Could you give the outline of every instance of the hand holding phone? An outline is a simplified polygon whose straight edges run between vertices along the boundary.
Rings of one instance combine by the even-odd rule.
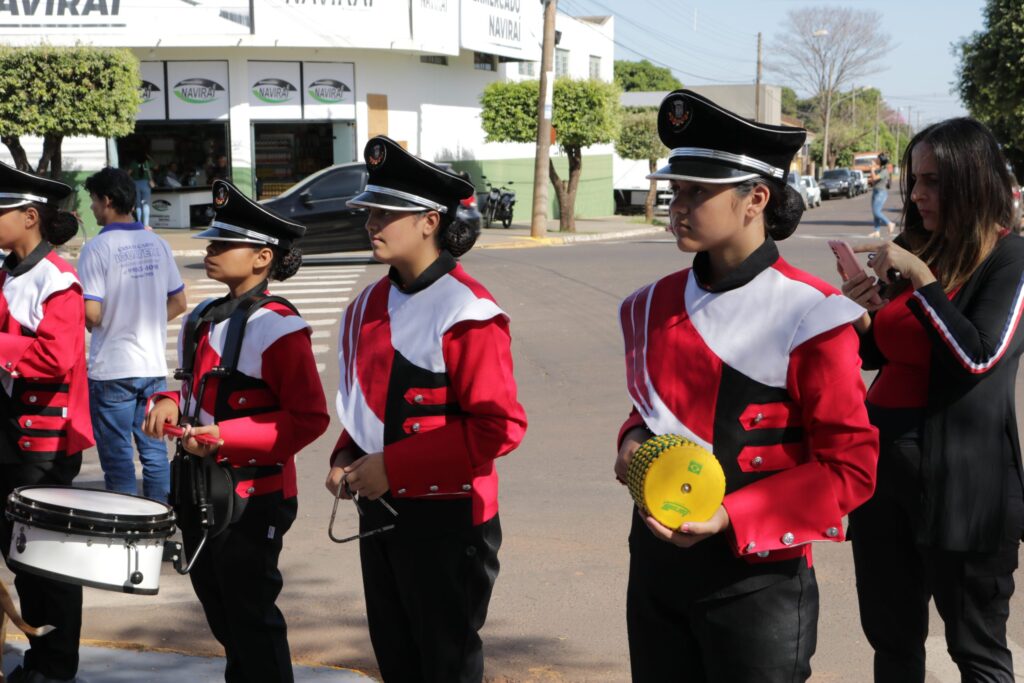
[[[827,243],[834,254],[840,267],[844,280],[849,280],[859,274],[866,274],[865,270],[857,260],[854,252],[849,244],[842,240],[829,240]],[[881,297],[875,292],[867,302],[873,306],[878,306],[883,303]]]

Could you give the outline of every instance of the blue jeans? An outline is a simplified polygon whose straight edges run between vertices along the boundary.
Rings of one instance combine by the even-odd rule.
[[[884,189],[873,189],[872,194],[872,210],[874,221],[874,227],[877,232],[887,227],[890,221],[883,213],[883,208],[888,196],[888,191]]]
[[[142,223],[144,226],[148,226],[150,217],[152,190],[148,180],[134,180],[137,192],[136,208],[138,221]]]
[[[147,400],[152,394],[166,389],[165,377],[140,377],[109,380],[89,380],[90,410],[97,448],[107,490],[136,495],[137,489],[134,462],[133,438],[138,450],[143,472],[143,493],[147,497],[166,502],[170,484],[168,451],[164,441],[146,436],[141,429],[145,415]]]

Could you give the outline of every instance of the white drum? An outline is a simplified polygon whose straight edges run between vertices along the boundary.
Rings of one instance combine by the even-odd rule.
[[[58,486],[28,486],[17,488],[7,499],[6,516],[12,523],[12,535],[7,564],[13,569],[67,582],[108,590],[149,595],[158,594],[164,542],[175,531],[175,514],[169,506],[151,499],[114,492]]]

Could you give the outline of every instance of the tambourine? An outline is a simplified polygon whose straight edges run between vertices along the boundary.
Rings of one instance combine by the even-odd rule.
[[[702,522],[710,519],[722,503],[725,493],[725,476],[720,463],[710,451],[684,437],[670,434],[651,437],[637,449],[628,467],[627,484],[635,503],[667,528],[676,529],[685,522]]]

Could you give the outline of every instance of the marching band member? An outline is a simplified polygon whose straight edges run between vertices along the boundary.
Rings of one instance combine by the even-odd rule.
[[[174,425],[198,412],[198,426],[186,425],[181,447],[193,454],[215,460],[229,471],[235,508],[245,505],[240,517],[208,541],[189,574],[213,634],[224,647],[227,660],[224,680],[230,683],[291,682],[293,678],[285,621],[275,602],[284,582],[277,566],[283,540],[297,512],[295,455],[325,431],[330,420],[310,341],[310,327],[285,300],[268,300],[268,279],[286,280],[301,266],[301,252],[291,246],[305,229],[262,208],[223,179],[213,184],[215,216],[210,228],[195,237],[210,240],[204,261],[207,276],[228,286],[228,294],[195,310],[183,326],[178,352],[188,376],[179,393],[157,394],[145,421],[145,432],[162,437],[165,424]],[[195,554],[199,532],[195,524],[186,523],[182,533],[187,556]],[[210,446],[195,439],[208,434],[220,441]],[[230,366],[225,377],[212,368]]]
[[[816,643],[818,592],[811,560],[811,541],[843,541],[842,517],[869,497],[873,489],[878,442],[863,405],[864,387],[859,373],[858,338],[850,323],[864,311],[827,284],[782,260],[775,243],[794,232],[803,209],[802,201],[784,182],[792,157],[805,141],[805,130],[750,122],[688,90],[668,94],[658,113],[659,138],[671,149],[669,164],[650,177],[671,181],[670,229],[681,252],[696,253],[691,266],[635,291],[621,306],[629,393],[635,408],[621,429],[615,473],[624,484],[632,454],[651,435],[679,434],[714,452],[725,471],[725,500],[711,519],[670,529],[636,511],[629,539],[631,561],[627,595],[627,622],[633,681],[687,680],[729,683],[806,681]]]
[[[76,271],[52,249],[74,237],[78,229],[77,218],[57,207],[73,190],[66,184],[24,173],[0,162],[0,248],[8,252],[0,270],[0,404],[3,428],[0,440],[0,498],[3,502],[15,488],[27,485],[70,485],[81,468],[83,450],[93,445],[86,376],[84,298]],[[42,637],[29,637],[30,648],[25,653],[23,666],[11,673],[10,683],[72,681],[78,670],[83,587],[30,574],[9,560],[26,622],[56,626],[56,630]],[[12,523],[0,514],[0,547],[6,560],[12,533]]]
[[[379,135],[368,142],[364,154],[370,178],[365,190],[348,204],[369,209],[367,225],[375,258],[391,266],[388,275],[362,292],[349,306],[341,323],[338,346],[340,374],[337,408],[344,429],[332,456],[327,488],[337,495],[339,485],[362,498],[360,553],[371,640],[384,681],[470,682],[483,680],[483,656],[480,636],[498,566],[497,554],[501,540],[494,459],[513,450],[523,438],[527,419],[517,400],[512,366],[508,317],[483,286],[467,274],[455,259],[471,247],[477,235],[454,217],[459,201],[474,192],[471,183],[413,156],[391,140]],[[378,498],[398,513],[392,516]],[[393,523],[394,529],[373,533]]]

